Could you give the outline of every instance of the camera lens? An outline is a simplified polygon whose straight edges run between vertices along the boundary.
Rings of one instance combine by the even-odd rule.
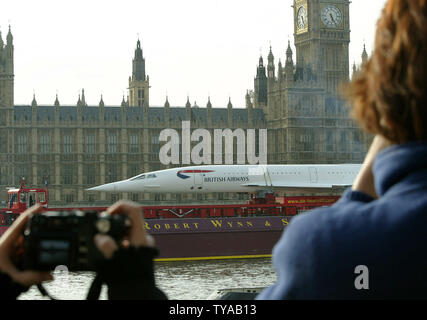
[[[102,218],[101,218],[97,220],[96,225],[97,230],[101,233],[103,233],[105,234],[109,232],[111,228],[111,223],[108,219]]]

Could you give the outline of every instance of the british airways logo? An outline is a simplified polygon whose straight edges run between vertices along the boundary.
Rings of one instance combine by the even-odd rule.
[[[201,173],[208,173],[215,172],[212,170],[182,170],[177,172],[177,176],[182,179],[187,179],[191,177],[189,176],[184,174]]]

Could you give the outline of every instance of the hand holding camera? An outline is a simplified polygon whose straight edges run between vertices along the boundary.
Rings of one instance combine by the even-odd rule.
[[[48,273],[59,265],[66,265],[70,271],[86,271],[95,270],[97,262],[105,258],[109,259],[120,246],[126,247],[131,245],[137,248],[143,246],[154,247],[154,239],[145,232],[141,209],[136,203],[121,201],[112,206],[104,213],[74,211],[70,212],[49,212],[41,213],[42,208],[38,205],[33,206],[23,213],[0,239],[0,271],[8,274],[16,282],[28,287],[54,278]],[[26,270],[38,270],[36,271],[21,271]]]
[[[125,215],[116,214],[112,215],[106,212],[86,211],[73,210],[75,211],[57,211],[46,212],[34,215],[30,218],[24,233],[24,244],[23,269],[50,271],[61,265],[65,265],[69,271],[95,271],[104,258],[96,246],[94,240],[95,234],[102,234],[107,235],[119,242],[123,240],[127,234],[130,228],[130,219]]]
[[[16,267],[16,263],[23,250],[23,239],[22,231],[31,215],[35,214],[41,211],[42,207],[38,204],[23,212],[19,217],[7,231],[3,235],[0,239],[0,271],[9,275],[13,280],[15,282],[23,286],[28,287],[34,284],[38,284],[44,281],[53,280],[53,277],[47,272],[30,271],[26,270],[20,270]]]

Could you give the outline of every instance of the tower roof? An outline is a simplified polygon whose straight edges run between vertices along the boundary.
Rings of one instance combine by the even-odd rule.
[[[138,38],[137,42],[137,46],[135,50],[135,53],[133,61],[132,74],[132,79],[135,80],[140,80],[144,81],[146,80],[145,69],[145,60],[144,60],[140,41]]]

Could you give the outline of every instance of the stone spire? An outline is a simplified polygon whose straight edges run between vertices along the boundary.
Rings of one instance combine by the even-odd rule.
[[[165,108],[169,108],[170,106],[168,99],[168,96],[166,96],[166,100],[164,106]]]
[[[228,109],[232,109],[233,105],[232,107],[231,98],[232,97],[229,97],[229,101],[227,107]]]
[[[185,108],[186,108],[186,120],[191,121],[191,113],[192,115],[191,109],[191,105],[189,100],[189,96],[187,96],[187,100]]]
[[[210,96],[208,96],[207,109],[207,116],[208,126],[211,127],[212,127],[213,120],[212,117],[212,105],[210,100]]]
[[[246,108],[249,109],[253,107],[250,94],[248,89],[245,96]]]
[[[3,49],[4,45],[4,43],[2,38],[1,29],[0,32],[0,51]]]
[[[290,45],[290,41],[288,41],[288,46],[286,52],[286,60],[285,67],[289,66],[289,65],[293,66],[294,65],[293,60],[293,53]]]
[[[361,54],[362,60],[362,64],[366,63],[368,60],[368,55],[366,51],[366,46],[364,43],[363,49],[362,56]]]
[[[270,50],[268,56],[267,77],[268,76],[269,79],[273,79],[275,76],[274,55],[273,57],[273,55],[271,46],[270,45]]]
[[[13,43],[13,37],[11,31],[11,27],[9,24],[9,30],[7,36],[7,45],[12,45]]]
[[[60,105],[58,97],[58,94],[56,94],[56,98],[54,104],[54,106],[59,107],[57,106],[61,106]]]
[[[137,42],[137,46],[135,50],[135,53],[133,61],[132,74],[132,80],[141,80],[145,81],[146,80],[145,69],[145,60],[143,57],[143,52],[142,52],[140,40],[138,38]]]
[[[103,99],[103,95],[101,94],[100,102],[99,103],[99,107],[104,107],[105,105]]]
[[[228,126],[231,128],[233,124],[233,112],[232,108],[233,108],[231,101],[231,97],[229,97],[229,101],[227,107],[228,113],[227,111],[228,115]]]
[[[168,96],[166,94],[166,100],[164,104],[165,120],[166,127],[167,126],[169,126],[170,122],[170,104],[168,100]]]
[[[266,71],[263,63],[263,59],[261,55],[259,59],[259,64],[257,68],[257,74],[254,81],[255,95],[254,103],[256,108],[257,107],[266,106],[267,104],[267,82]]]
[[[81,102],[82,106],[87,106],[87,104],[85,100],[84,89],[82,89],[82,97]]]
[[[279,80],[283,78],[283,67],[280,59],[279,58],[278,69],[278,78]]]
[[[353,64],[353,70],[352,77],[354,77],[357,72],[357,69],[355,61]]]
[[[37,102],[35,97],[35,93],[33,93],[33,99],[31,103],[32,108],[33,107],[36,107],[37,106]]]

